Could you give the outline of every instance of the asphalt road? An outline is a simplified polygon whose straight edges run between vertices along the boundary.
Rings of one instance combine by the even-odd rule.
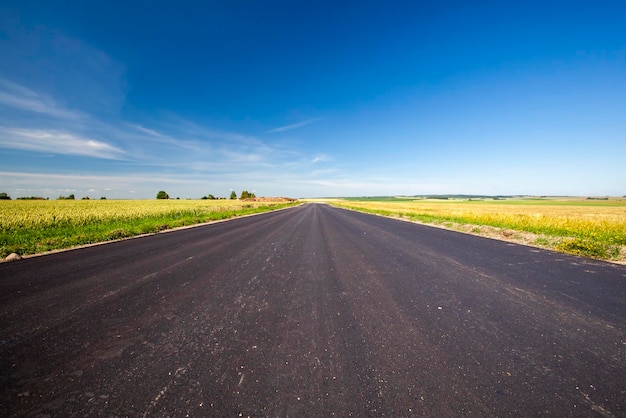
[[[626,416],[626,271],[625,267],[309,203],[291,209],[184,230],[0,264],[0,416],[399,416]]]

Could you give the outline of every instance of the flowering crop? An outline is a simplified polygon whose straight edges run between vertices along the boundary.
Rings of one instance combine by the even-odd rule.
[[[291,205],[283,203],[255,202],[232,200],[58,200],[51,201],[20,200],[16,201],[0,201],[0,258],[14,251],[20,254],[31,254],[55,249],[154,232],[174,227],[227,218],[243,214],[265,211]]]
[[[398,198],[394,201],[356,200],[339,200],[330,203],[348,208],[382,214],[389,216],[398,216],[423,222],[450,222],[458,224],[485,225],[505,229],[528,232],[542,236],[562,238],[553,248],[559,250],[581,255],[595,255],[599,258],[614,258],[619,257],[621,247],[626,246],[626,200],[589,201],[585,200],[510,200],[477,201],[445,200],[411,200]],[[587,249],[598,249],[595,252]]]

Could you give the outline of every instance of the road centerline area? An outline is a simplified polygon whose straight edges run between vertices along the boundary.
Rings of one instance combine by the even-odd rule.
[[[44,415],[215,416],[504,416],[622,416],[626,414],[626,322],[625,267],[568,256],[316,204],[307,204],[285,210],[211,225],[0,264],[0,416]]]

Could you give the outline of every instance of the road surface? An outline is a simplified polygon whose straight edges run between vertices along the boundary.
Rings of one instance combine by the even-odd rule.
[[[626,416],[626,267],[344,210],[320,204],[306,204],[296,208],[183,230],[0,264],[0,416],[391,416]]]

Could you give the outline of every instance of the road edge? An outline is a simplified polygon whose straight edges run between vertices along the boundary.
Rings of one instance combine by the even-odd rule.
[[[534,248],[556,254],[565,255],[578,258],[582,260],[589,261],[608,263],[612,265],[622,266],[626,266],[626,261],[603,259],[599,259],[561,252],[553,249],[532,244],[509,238],[505,236],[499,237],[465,231],[436,224],[422,222],[418,220],[414,220],[405,218],[361,211],[340,206],[337,206],[327,203],[331,206],[337,208],[364,214],[370,215],[421,225],[428,227],[436,228],[458,233],[474,236],[501,242],[505,242],[526,247]]]

